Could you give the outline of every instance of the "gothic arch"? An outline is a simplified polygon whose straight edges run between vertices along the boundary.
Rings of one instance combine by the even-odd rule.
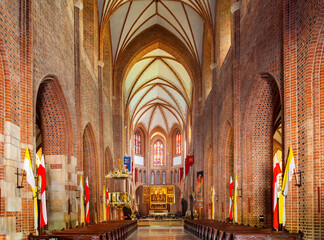
[[[68,174],[67,164],[71,163],[72,147],[72,130],[70,116],[64,94],[57,77],[53,75],[48,75],[41,81],[39,86],[38,86],[35,103],[36,114],[35,128],[38,132],[35,131],[37,141],[40,133],[42,140],[37,142],[36,150],[42,146],[42,151],[45,157],[45,164],[48,168],[47,173],[48,194],[53,195],[63,195],[61,199],[63,203],[61,207],[56,207],[51,200],[48,203],[48,223],[49,229],[60,226],[65,227],[65,220],[64,215],[69,214],[64,206],[66,204],[71,192],[65,189],[66,183],[66,178]],[[53,188],[54,185],[59,188]],[[57,190],[62,188],[65,190]]]
[[[66,100],[61,86],[57,77],[53,75],[47,75],[43,80],[38,87],[36,98],[36,115],[39,119],[37,120],[42,133],[43,139],[43,153],[46,155],[67,155],[69,161],[72,154],[72,140],[73,142],[71,131],[72,133],[72,126],[69,112]]]
[[[138,123],[134,129],[134,133],[133,131],[132,134],[131,139],[133,139],[134,152],[136,155],[135,146],[135,138],[134,140],[135,134],[138,130],[139,131],[141,138],[141,153],[140,151],[139,155],[145,156],[145,152],[147,139],[147,133],[145,128],[143,124],[140,123],[139,125]],[[145,162],[145,159],[144,160]]]
[[[182,150],[181,153],[179,154],[176,153],[176,136],[179,131],[181,135],[181,151],[183,148],[183,133],[180,125],[178,124],[174,124],[170,132],[170,136],[171,148],[168,149],[171,149],[171,152],[173,158],[176,155],[181,156],[182,154]]]
[[[243,204],[243,208],[241,211],[243,215],[242,223],[246,224],[255,225],[260,225],[258,217],[261,215],[265,216],[264,226],[272,227],[272,190],[271,185],[272,181],[273,149],[273,139],[275,115],[276,111],[280,105],[280,95],[278,86],[274,78],[270,75],[263,75],[267,78],[259,76],[254,83],[251,90],[245,114],[244,129],[249,129],[243,138],[243,160],[241,163],[243,174],[240,179],[244,194],[242,198]],[[239,169],[241,167],[236,163]]]
[[[8,60],[3,40],[4,39],[0,38],[0,91],[0,134],[3,134],[4,128],[4,123],[5,121],[9,121],[11,120],[12,100],[12,82],[10,78],[10,76]]]
[[[307,101],[306,102],[307,127],[306,136],[306,144],[307,152],[312,153],[313,154],[307,154],[304,158],[308,164],[299,170],[306,171],[311,176],[321,176],[321,179],[324,179],[323,167],[324,155],[323,157],[324,141],[324,6],[320,9],[320,13],[316,20],[316,24],[312,34],[312,40],[309,49],[307,65],[306,82],[306,99],[312,99]],[[311,194],[315,196],[324,190],[324,185],[313,177],[311,178],[302,180],[308,187],[299,194]],[[312,206],[308,206],[313,209],[312,218],[313,220],[322,218],[323,214],[318,207],[324,205],[324,200],[316,198]],[[324,224],[323,222],[319,222],[313,221],[314,227],[319,228],[323,228]]]
[[[105,170],[106,168],[106,173],[110,172],[108,171],[113,171],[114,166],[113,165],[113,160],[110,148],[109,147],[108,145],[105,150],[105,160],[106,166]]]
[[[109,147],[107,146],[105,150],[104,158],[104,162],[103,175],[102,175],[103,177],[102,182],[107,184],[105,185],[111,187],[109,184],[111,182],[105,177],[109,172],[114,170],[113,161],[112,155]]]
[[[157,135],[152,138],[151,137],[150,146],[150,153],[151,153],[149,166],[153,167],[164,168],[169,164],[167,160],[168,160],[167,157],[166,153],[167,147],[167,143],[165,137],[164,139],[161,135]],[[164,164],[160,166],[154,166],[154,144],[158,141],[160,141],[163,145],[163,154]]]
[[[223,220],[229,217],[229,192],[230,178],[231,176],[234,183],[234,132],[231,124],[227,121],[226,124],[226,134],[224,140],[223,149],[221,157],[221,173],[226,173],[224,174],[223,175],[223,180],[220,189],[224,189],[223,190],[224,197],[222,199],[222,218]]]
[[[100,205],[97,203],[100,202],[99,191],[98,186],[100,181],[99,174],[99,170],[97,152],[97,146],[95,140],[95,136],[92,127],[90,123],[88,123],[85,128],[83,132],[83,164],[84,180],[88,177],[90,192],[90,223],[94,223],[99,221]]]

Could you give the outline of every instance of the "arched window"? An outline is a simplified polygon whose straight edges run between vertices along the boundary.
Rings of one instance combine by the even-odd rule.
[[[154,154],[153,155],[153,165],[155,166],[159,166],[164,165],[164,148],[163,143],[159,140],[158,140],[154,143],[153,150]]]
[[[154,172],[152,170],[151,175],[151,184],[154,184]]]
[[[162,176],[162,184],[166,184],[166,173],[167,172],[163,171]]]
[[[134,142],[135,154],[141,154],[141,135],[139,131],[137,130],[134,135]]]
[[[156,174],[156,184],[160,184],[160,171],[157,171]]]
[[[146,183],[146,171],[143,171],[143,183]]]
[[[141,176],[142,178],[142,171],[140,169],[138,176],[138,182],[141,183],[142,181]]]
[[[181,133],[179,130],[176,134],[176,142],[175,140],[176,146],[176,154],[179,155],[181,154]]]

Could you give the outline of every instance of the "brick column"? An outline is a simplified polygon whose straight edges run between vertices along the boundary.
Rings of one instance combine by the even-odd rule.
[[[289,146],[293,146],[293,150],[296,167],[298,164],[298,118],[299,118],[298,114],[297,85],[297,55],[296,28],[295,17],[296,11],[295,1],[286,0],[284,3],[283,35],[284,39],[284,53],[283,57],[284,61],[284,105],[283,109],[284,137],[283,162],[283,173],[288,153]],[[288,196],[286,200],[286,219],[287,217],[286,227],[290,230],[297,231],[298,219],[298,189],[293,182],[290,187]],[[312,201],[308,203],[311,204]]]
[[[232,4],[231,8],[231,12],[233,16],[232,20],[233,20],[232,44],[233,48],[233,95],[234,117],[233,121],[234,135],[234,174],[238,175],[239,186],[243,185],[242,165],[241,158],[242,156],[240,151],[241,147],[241,134],[240,125],[241,121],[240,100],[240,39],[240,12],[241,2],[237,1]],[[242,204],[243,206],[243,198],[239,198],[237,204],[238,218],[238,222],[242,222],[243,209]],[[233,182],[235,178],[233,175]]]
[[[98,65],[98,89],[99,95],[98,93],[99,114],[99,153],[98,166],[100,170],[99,173],[99,180],[100,178],[99,185],[99,194],[100,196],[103,194],[102,192],[104,181],[105,176],[104,161],[105,163],[104,154],[104,140],[103,136],[104,132],[103,115],[103,92],[102,86],[103,72],[104,62],[99,60],[97,63]],[[104,216],[102,214],[100,200],[101,202],[102,197],[100,197],[100,198],[99,203],[100,207],[99,208],[99,218],[100,220],[104,220]]]

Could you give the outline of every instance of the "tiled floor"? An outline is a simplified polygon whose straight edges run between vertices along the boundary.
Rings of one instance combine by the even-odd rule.
[[[150,240],[172,240],[177,239],[182,240],[194,240],[198,239],[193,235],[186,231],[185,231],[183,227],[173,227],[155,226],[152,226],[148,227],[139,227],[138,230],[131,234],[127,239],[128,240],[135,240],[139,239]]]

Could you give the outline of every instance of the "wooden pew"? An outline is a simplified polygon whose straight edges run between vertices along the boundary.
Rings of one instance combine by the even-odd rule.
[[[222,222],[211,220],[185,220],[184,225],[185,229],[197,236],[199,239],[208,240],[244,240],[259,239],[257,240],[270,239],[276,240],[283,239],[289,239],[291,240],[302,239],[303,235],[302,233],[293,233],[273,231],[272,229],[260,228],[253,227],[242,225]]]
[[[99,223],[84,226],[72,229],[60,230],[62,231],[55,230],[51,233],[45,233],[39,236],[29,235],[28,238],[29,240],[52,239],[50,238],[61,239],[66,239],[70,240],[74,239],[83,240],[120,240],[124,239],[131,233],[137,229],[137,221],[107,221]]]

